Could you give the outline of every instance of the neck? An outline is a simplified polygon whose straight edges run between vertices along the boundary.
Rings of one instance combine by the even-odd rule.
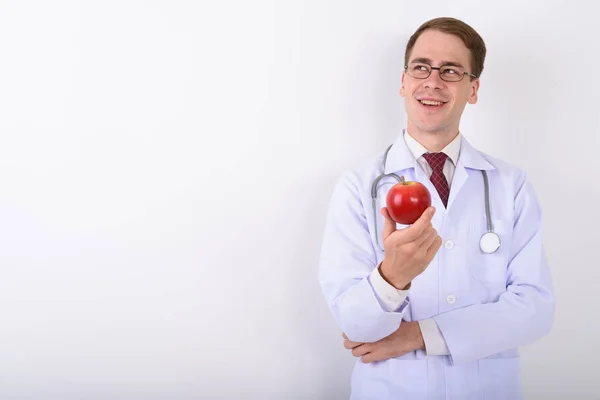
[[[445,148],[450,142],[455,139],[459,132],[458,129],[429,131],[423,130],[409,124],[408,124],[407,128],[410,135],[429,151],[432,152],[438,152]]]

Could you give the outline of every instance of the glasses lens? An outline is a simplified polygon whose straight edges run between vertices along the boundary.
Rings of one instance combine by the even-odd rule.
[[[452,82],[456,82],[462,80],[464,76],[464,69],[460,67],[456,66],[444,66],[440,68],[440,76],[443,80]]]
[[[428,64],[416,63],[412,63],[408,66],[407,71],[407,73],[411,76],[418,79],[422,79],[426,78],[430,75],[431,71],[431,66],[427,65]]]

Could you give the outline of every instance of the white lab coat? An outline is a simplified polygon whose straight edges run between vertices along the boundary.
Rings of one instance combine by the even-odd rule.
[[[542,244],[542,223],[540,207],[532,186],[520,169],[478,151],[462,136],[460,155],[451,186],[447,210],[443,205],[437,192],[408,149],[401,134],[389,153],[385,170],[425,184],[431,193],[433,203],[437,211],[431,222],[443,240],[442,246],[428,268],[413,280],[407,300],[398,311],[387,312],[372,288],[369,275],[385,257],[376,244],[376,234],[380,239],[384,221],[378,210],[384,206],[387,192],[396,181],[389,177],[379,189],[376,210],[378,232],[374,230],[371,184],[382,172],[383,153],[344,173],[337,182],[330,202],[321,252],[319,278],[326,301],[340,329],[353,341],[374,342],[394,332],[402,321],[417,321],[433,317],[445,339],[450,355],[432,356],[421,350],[385,361],[367,364],[357,359],[351,378],[351,399],[461,399],[517,399],[522,398],[518,347],[532,342],[550,331],[554,313],[553,287]],[[488,173],[490,189],[490,208],[494,231],[501,237],[501,248],[494,254],[484,254],[479,247],[480,236],[487,231],[483,169]]]

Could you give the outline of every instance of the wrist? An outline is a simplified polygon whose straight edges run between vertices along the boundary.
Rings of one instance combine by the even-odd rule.
[[[414,322],[413,327],[414,325],[413,332],[413,343],[415,350],[426,350],[426,348],[424,340],[419,322],[417,321],[418,322]]]
[[[381,276],[385,281],[399,290],[406,290],[410,289],[411,285],[411,279],[407,279],[406,277],[400,276],[395,276],[386,268],[386,264],[385,260],[379,265],[379,272]]]

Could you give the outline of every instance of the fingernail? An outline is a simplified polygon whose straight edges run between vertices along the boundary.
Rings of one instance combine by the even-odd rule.
[[[435,212],[435,208],[433,207],[431,207],[429,212],[431,216],[433,216]]]

